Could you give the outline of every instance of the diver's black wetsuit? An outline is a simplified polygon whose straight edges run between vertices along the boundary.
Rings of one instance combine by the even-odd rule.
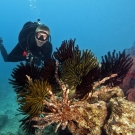
[[[41,62],[41,60],[45,61],[49,59],[50,57],[51,59],[52,49],[52,45],[48,40],[42,47],[38,47],[35,40],[35,32],[36,28],[40,25],[36,23],[35,24],[31,22],[28,22],[28,24],[27,28],[25,25],[27,24],[27,22],[24,26],[21,32],[20,33],[19,38],[19,42],[11,52],[8,55],[6,50],[3,45],[0,47],[1,53],[5,62],[14,62],[23,61],[27,61],[27,56],[28,52],[30,52],[32,56],[38,60],[40,60]],[[30,23],[32,24],[29,25],[29,23]],[[31,27],[30,29],[28,28]]]

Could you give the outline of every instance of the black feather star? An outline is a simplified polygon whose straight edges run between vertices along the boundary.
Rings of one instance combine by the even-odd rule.
[[[101,70],[100,74],[101,78],[102,79],[107,76],[110,76],[112,74],[117,74],[117,76],[106,81],[105,84],[107,84],[111,86],[117,86],[122,83],[123,80],[127,73],[131,67],[133,63],[132,64],[133,59],[129,56],[131,55],[126,55],[125,50],[121,53],[122,52],[116,53],[115,49],[112,53],[112,55],[109,51],[107,55],[103,56],[102,55]]]
[[[91,92],[93,92],[93,86],[94,82],[98,81],[99,80],[100,80],[99,76],[100,70],[98,64],[97,66],[90,70],[87,75],[81,77],[82,81],[81,82],[79,85],[77,85],[75,93],[74,98],[79,99],[83,99],[87,98],[88,94]]]
[[[41,78],[40,73],[40,68],[37,66],[33,64],[27,63],[25,63],[25,64],[21,62],[20,65],[17,65],[17,68],[14,68],[11,75],[12,77],[12,79],[9,79],[9,83],[12,84],[15,91],[17,93],[24,91],[24,87],[27,83],[27,79],[26,75],[30,76],[33,80],[38,79],[40,79]]]
[[[74,40],[70,39],[69,41],[65,40],[64,40],[59,48],[56,48],[57,51],[53,53],[53,57],[54,55],[55,59],[59,61],[59,63],[61,63],[65,61],[66,59],[74,57],[73,56],[74,52],[78,51],[79,49],[77,45],[76,47],[74,46],[75,42],[75,38]]]
[[[51,59],[45,63],[44,64],[41,68],[41,76],[43,79],[44,80],[48,80],[49,83],[53,84],[55,81],[54,75],[55,71],[55,66],[56,60],[52,58],[53,59]]]

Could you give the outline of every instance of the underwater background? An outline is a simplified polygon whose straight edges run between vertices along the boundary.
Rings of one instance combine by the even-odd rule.
[[[0,37],[2,37],[4,45],[8,52],[9,53],[14,47],[18,41],[18,35],[23,26],[25,22],[30,21],[34,22],[40,19],[42,24],[44,24],[50,27],[53,47],[53,51],[60,46],[63,40],[67,40],[76,38],[76,45],[78,44],[80,49],[88,49],[92,51],[99,60],[101,60],[101,56],[107,54],[108,51],[113,51],[114,49],[117,51],[123,51],[124,49],[131,48],[135,39],[135,0],[56,0],[11,0],[7,1],[3,0],[0,0]],[[18,63],[4,62],[1,55],[0,58],[0,135],[5,135],[12,134],[17,135],[21,134],[21,131],[18,131],[19,125],[19,120],[21,116],[18,116],[16,97],[16,95],[12,87],[9,83],[9,78],[11,78],[11,74],[13,69]]]

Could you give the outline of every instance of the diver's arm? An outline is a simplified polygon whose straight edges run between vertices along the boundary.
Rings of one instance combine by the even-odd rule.
[[[15,47],[9,54],[7,58],[8,62],[15,62],[22,61],[26,60],[26,56],[23,56],[23,51],[24,53],[23,47],[22,49],[19,43],[15,46]]]
[[[5,62],[16,62],[26,60],[26,56],[23,56],[24,49],[27,47],[23,47],[23,49],[19,43],[15,46],[15,48],[10,52],[12,53],[8,54],[6,48],[4,47],[2,38],[0,36],[0,50],[3,58]],[[25,45],[26,44],[22,45],[25,46]]]
[[[7,52],[4,46],[3,45],[2,43],[0,46],[1,53],[4,61],[7,62],[8,53]]]

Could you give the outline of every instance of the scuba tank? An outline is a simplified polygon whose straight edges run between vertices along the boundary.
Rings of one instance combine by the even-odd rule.
[[[23,38],[24,40],[27,36],[27,39],[30,35],[30,34],[34,33],[37,27],[41,24],[40,19],[38,19],[37,22],[32,22],[30,21],[25,23],[22,29],[19,34],[18,39],[18,40],[20,44],[22,40],[23,42]]]
[[[25,23],[22,29],[19,34],[18,38],[18,42],[20,45],[20,46],[25,52],[30,51],[29,48],[30,50],[29,45],[28,41],[29,43],[29,38],[31,34],[34,34],[36,29],[41,23],[40,24],[40,19],[38,19],[37,22],[32,22],[30,21]],[[26,46],[28,47],[24,48],[22,45],[22,44],[25,39],[26,41]],[[25,53],[24,53],[23,56],[27,54]]]

